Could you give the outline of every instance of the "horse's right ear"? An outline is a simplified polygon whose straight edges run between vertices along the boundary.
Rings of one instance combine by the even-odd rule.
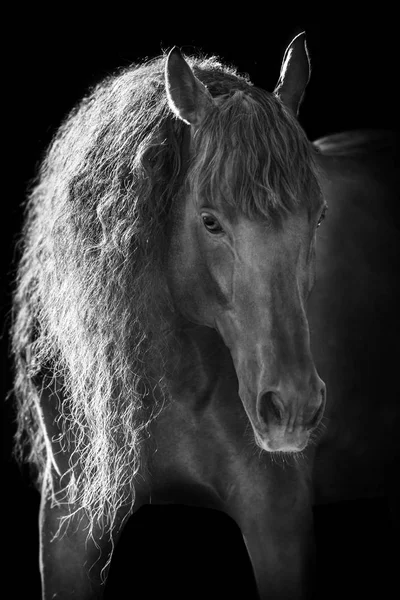
[[[167,58],[165,69],[165,79],[166,91],[170,108],[181,119],[188,124],[198,127],[206,114],[215,105],[212,97],[205,86],[195,76],[192,70],[183,57],[179,49],[175,46],[170,52]]]

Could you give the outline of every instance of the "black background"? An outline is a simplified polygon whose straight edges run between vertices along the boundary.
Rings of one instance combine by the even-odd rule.
[[[11,365],[7,332],[10,323],[9,302],[14,269],[15,240],[21,225],[23,203],[26,191],[46,147],[63,117],[91,86],[116,69],[179,45],[186,54],[200,50],[207,54],[216,54],[249,75],[256,85],[272,91],[277,79],[284,50],[294,35],[305,29],[313,70],[300,115],[300,122],[311,139],[348,129],[371,128],[398,129],[398,53],[394,14],[380,20],[334,25],[326,15],[320,21],[268,18],[253,13],[237,20],[235,27],[228,23],[216,25],[214,17],[205,18],[202,27],[195,31],[192,19],[187,16],[156,18],[157,8],[151,7],[140,14],[110,13],[100,26],[95,20],[83,23],[78,15],[66,23],[66,15],[39,14],[19,16],[8,25],[9,43],[3,62],[4,98],[7,108],[3,113],[3,147],[8,157],[3,171],[2,236],[1,310],[2,398],[6,397],[12,385]],[[248,598],[253,592],[250,570],[239,530],[224,516],[196,509],[154,507],[144,510],[127,532],[133,541],[124,542],[113,577],[123,589],[146,590],[146,597],[152,598],[157,593],[189,598],[195,595],[222,598],[234,595],[238,590],[248,589],[241,597]],[[361,500],[350,504],[318,508],[315,513],[318,550],[318,598],[359,597],[368,592],[384,597],[392,582],[394,562],[389,546],[392,533],[388,510],[383,500]],[[4,407],[4,527],[3,548],[9,561],[3,584],[13,598],[39,598],[37,516],[39,496],[29,482],[28,472],[17,468],[11,457],[11,441],[14,430],[12,402],[9,398]],[[131,597],[126,591],[110,597]],[[167,23],[176,22],[173,30]]]

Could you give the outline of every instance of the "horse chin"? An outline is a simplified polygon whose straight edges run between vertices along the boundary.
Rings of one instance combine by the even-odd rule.
[[[256,444],[262,449],[270,453],[278,453],[293,454],[302,452],[307,447],[310,437],[308,432],[294,432],[289,434],[273,435],[261,434],[255,430],[254,432]]]

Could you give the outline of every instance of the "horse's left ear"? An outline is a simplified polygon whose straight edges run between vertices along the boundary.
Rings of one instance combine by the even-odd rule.
[[[198,127],[204,118],[207,112],[215,105],[211,95],[203,84],[195,75],[177,47],[174,47],[170,52],[167,58],[165,69],[165,79],[166,91],[170,107],[177,116],[188,124]]]
[[[305,37],[305,32],[302,32],[294,38],[286,50],[281,67],[280,76],[274,92],[282,101],[286,107],[290,109],[293,114],[297,116],[300,104],[302,100],[306,86],[310,77],[310,64]]]

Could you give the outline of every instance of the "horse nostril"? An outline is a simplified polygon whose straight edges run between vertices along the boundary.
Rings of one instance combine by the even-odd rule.
[[[267,424],[272,421],[280,423],[282,421],[283,417],[280,399],[277,393],[270,391],[264,393],[260,395],[259,402],[259,414],[262,420]]]

